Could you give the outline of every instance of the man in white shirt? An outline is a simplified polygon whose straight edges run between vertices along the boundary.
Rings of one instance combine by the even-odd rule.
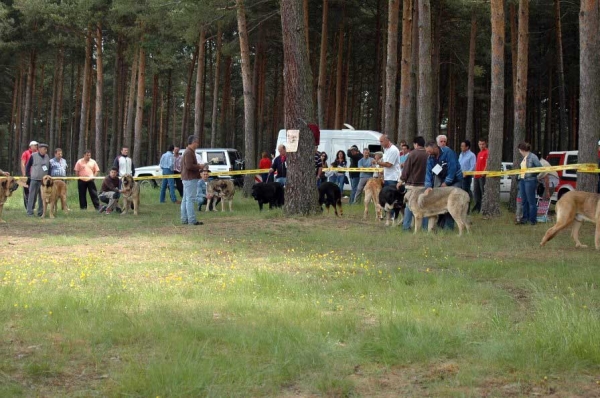
[[[384,182],[384,186],[390,185],[395,186],[400,178],[400,165],[399,161],[400,155],[400,151],[396,146],[392,144],[386,133],[379,137],[379,141],[384,149],[384,154],[382,159],[376,163],[383,168]]]

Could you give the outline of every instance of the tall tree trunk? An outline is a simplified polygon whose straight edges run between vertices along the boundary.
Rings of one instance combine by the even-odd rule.
[[[473,143],[474,136],[473,131],[474,124],[473,120],[474,110],[474,75],[476,51],[477,21],[476,11],[473,8],[471,15],[471,31],[470,36],[469,59],[468,74],[467,97],[467,112],[465,124],[465,139],[470,141]]]
[[[411,59],[410,78],[409,101],[408,108],[409,106],[407,125],[409,134],[414,136],[418,135],[417,122],[417,109],[418,107],[417,100],[419,65],[419,43],[418,20],[418,8],[416,2],[419,0],[413,0],[413,7],[412,30],[411,35],[412,41],[411,46],[412,52]]]
[[[64,90],[64,47],[61,47],[59,59],[58,71],[57,76],[57,91],[56,108],[55,125],[56,141],[54,144],[58,146],[64,147],[65,141],[63,137],[62,130],[63,104],[64,98],[63,94]]]
[[[91,72],[91,63],[93,39],[91,24],[87,29],[86,38],[85,61],[83,75],[83,88],[81,102],[81,110],[80,119],[79,136],[77,156],[82,156],[88,144],[86,138],[88,127],[89,115],[89,103],[91,84],[90,76]]]
[[[440,0],[437,7],[433,9],[435,17],[432,32],[432,54],[431,58],[432,66],[432,72],[431,76],[432,80],[432,120],[433,136],[438,136],[441,122],[441,114],[440,109],[441,105],[440,90],[440,56],[442,39],[441,35],[442,23],[443,0]]]
[[[222,102],[220,122],[221,134],[218,140],[217,145],[226,147],[227,132],[233,130],[230,125],[230,120],[229,116],[231,107],[231,85],[232,63],[232,57],[228,55],[229,56],[225,56],[224,65],[224,79],[225,77],[223,88]]]
[[[578,159],[579,163],[597,163],[598,159],[596,143],[600,129],[600,115],[597,111],[600,107],[600,56],[599,5],[598,0],[581,0],[581,6],[579,16],[580,36],[580,109]],[[577,180],[577,190],[596,193],[597,187],[598,175],[590,173],[578,173]]]
[[[18,90],[21,78],[21,68],[18,68],[14,81],[12,99],[10,123],[8,127],[8,147],[9,153],[7,165],[9,169],[20,170],[17,164],[17,158],[16,154],[20,151],[16,147],[19,143],[19,138],[17,134],[18,132],[16,127],[17,121],[16,117],[19,92]],[[19,173],[15,173],[17,176]]]
[[[126,123],[124,131],[124,146],[129,148],[131,155],[132,153],[132,145],[134,118],[134,110],[136,87],[137,72],[139,63],[139,49],[135,49],[133,61],[131,65],[131,73],[128,97],[127,106],[126,119]]]
[[[151,115],[150,113],[148,128],[148,152],[146,165],[158,158],[159,150],[163,150],[163,148],[156,149],[156,143],[159,139],[157,124],[157,117],[159,105],[159,77],[156,72],[153,77],[152,100]]]
[[[309,0],[303,0],[304,27],[306,44],[307,49],[307,53],[309,57],[309,64],[310,62],[310,54],[309,33]]]
[[[569,135],[567,126],[566,103],[565,83],[564,72],[562,36],[562,29],[560,5],[560,0],[554,0],[555,21],[556,33],[556,46],[557,68],[559,91],[559,127],[560,143],[559,147],[562,151],[568,149]]]
[[[103,45],[102,26],[99,22],[96,27],[96,94],[95,129],[95,159],[99,166],[100,170],[104,170],[106,153],[104,149],[103,130],[104,132],[103,123],[103,88],[104,84],[103,67],[103,61],[102,59],[103,53],[102,49]]]
[[[513,97],[514,105],[513,155],[513,167],[517,168],[522,159],[517,147],[522,142],[525,140],[527,122],[526,118],[527,114],[527,86],[528,78],[527,74],[528,68],[528,58],[529,36],[528,30],[529,10],[529,0],[520,0],[519,5],[518,34],[518,39],[517,44],[518,52],[516,62],[517,66],[516,87]],[[517,183],[516,176],[512,176],[510,207],[516,209]]]
[[[218,130],[219,128],[217,124],[219,97],[219,82],[220,78],[221,58],[222,30],[221,22],[218,26],[216,48],[216,57],[214,74],[212,115],[211,122],[211,136],[210,145],[213,149],[216,144]]]
[[[114,77],[112,95],[113,97],[111,115],[112,115],[111,124],[111,138],[108,150],[109,155],[108,160],[112,159],[116,156],[118,149],[118,144],[120,144],[119,123],[119,112],[121,108],[121,99],[122,75],[122,52],[123,42],[120,34],[117,38],[117,44],[114,68]]]
[[[28,148],[28,142],[32,137],[32,129],[31,125],[33,100],[34,81],[36,66],[37,53],[35,50],[31,50],[29,60],[29,65],[27,75],[27,79],[25,97],[24,111],[22,115],[23,127],[21,137],[21,148]]]
[[[47,124],[48,134],[48,138],[47,143],[50,148],[54,148],[56,139],[55,130],[55,119],[57,102],[58,68],[61,48],[59,48],[57,52],[56,62],[54,70],[52,89],[52,95],[51,100],[50,113],[46,116],[49,118],[49,122]]]
[[[236,0],[238,29],[240,46],[242,75],[244,102],[244,123],[245,145],[245,162],[246,169],[255,169],[256,163],[255,121],[255,99],[252,87],[251,70],[252,72],[250,57],[248,31],[247,29],[246,16],[244,5],[244,0]],[[249,196],[251,193],[254,177],[251,175],[246,175],[244,181],[244,196]]]
[[[325,94],[327,74],[326,68],[327,64],[327,34],[328,26],[327,28],[328,10],[328,0],[323,0],[322,22],[321,35],[320,55],[319,62],[319,74],[317,91],[318,123],[321,128],[325,128]]]
[[[388,30],[386,72],[386,94],[384,111],[385,115],[384,120],[384,127],[383,131],[393,139],[395,128],[396,106],[396,91],[397,69],[398,26],[399,16],[399,10],[400,0],[389,0],[388,23]]]
[[[302,11],[297,0],[281,0],[281,17],[283,38],[284,60],[284,97],[285,129],[291,129],[300,130],[300,134],[297,152],[287,154],[289,167],[287,175],[285,213],[289,215],[308,215],[317,213],[318,209],[314,162],[314,143],[313,135],[307,124],[315,120],[312,102],[312,79],[302,23]]]
[[[204,104],[203,101],[203,83],[205,76],[206,39],[206,31],[204,27],[201,27],[198,43],[199,54],[198,57],[198,64],[196,77],[195,96],[195,104],[194,135],[201,137],[203,136],[203,132],[204,122],[202,118]],[[167,112],[167,126],[168,124],[168,119],[169,115]],[[169,79],[169,89],[171,82]]]
[[[165,147],[166,143],[173,144],[178,146],[183,144],[177,142],[175,136],[175,132],[174,130],[171,136],[170,132],[171,108],[171,103],[173,102],[172,93],[172,69],[169,69],[168,74],[168,79],[167,88],[165,110],[166,108],[165,122],[165,142],[160,147],[161,151],[163,147]]]
[[[378,131],[381,131],[381,114],[382,76],[383,54],[382,31],[381,27],[382,23],[382,0],[377,0],[376,15],[376,39],[375,43],[376,47],[376,58],[374,63],[373,61],[373,74],[375,82],[375,86],[371,98],[372,117],[369,123],[371,129]]]
[[[342,79],[343,75],[343,61],[344,39],[344,16],[342,16],[342,20],[340,23],[338,37],[338,52],[337,56],[336,77],[336,85],[335,108],[335,116],[334,129],[341,129],[343,124],[342,115],[342,89],[343,83]]]
[[[418,8],[419,42],[419,73],[418,96],[418,107],[417,111],[418,119],[418,127],[419,135],[423,136],[426,140],[432,140],[434,133],[432,123],[433,119],[432,110],[433,99],[432,96],[432,71],[431,48],[432,37],[431,36],[431,9],[429,0],[418,0],[419,10]]]
[[[138,85],[136,105],[136,112],[134,134],[134,149],[132,158],[134,165],[141,165],[142,147],[142,139],[143,117],[145,93],[145,84],[146,62],[144,46],[140,44],[139,55],[138,80],[137,85]]]
[[[503,127],[504,119],[504,47],[505,25],[504,0],[491,0],[491,21],[492,31],[491,46],[492,50],[491,71],[491,75],[489,135],[489,147],[488,170],[497,170],[501,164],[502,158]],[[498,178],[487,178],[486,185],[482,205],[482,214],[487,217],[500,215],[500,182]]]
[[[181,125],[181,142],[186,142],[186,134],[188,133],[189,115],[189,111],[191,99],[192,82],[193,78],[193,73],[199,53],[199,47],[196,47],[192,60],[189,66],[185,97]],[[203,138],[199,136],[201,146],[203,143]]]
[[[511,39],[511,50],[512,82],[513,96],[517,89],[517,76],[518,54],[518,34],[517,15],[515,3],[511,2],[509,6],[510,17]]]

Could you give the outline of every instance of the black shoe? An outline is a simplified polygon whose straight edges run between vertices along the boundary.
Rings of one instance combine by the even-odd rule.
[[[199,221],[194,222],[196,223],[189,224],[192,225],[203,225],[203,222]]]

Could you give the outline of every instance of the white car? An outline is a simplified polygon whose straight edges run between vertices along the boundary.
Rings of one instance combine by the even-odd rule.
[[[512,182],[511,176],[503,175],[500,180],[500,197],[501,201],[508,202],[510,198],[510,193]],[[512,170],[513,166],[512,162],[502,162],[501,171],[505,171]],[[474,178],[471,187],[471,192],[474,192]]]
[[[199,163],[208,164],[209,171],[214,172],[244,170],[244,162],[238,150],[229,148],[199,148],[195,151]],[[162,169],[157,165],[152,166],[136,167],[134,177],[155,177],[162,176]],[[220,176],[219,178],[229,179],[233,177],[235,185],[240,185],[243,181],[243,176]],[[151,184],[155,187],[159,185],[155,179],[141,180],[141,185]]]

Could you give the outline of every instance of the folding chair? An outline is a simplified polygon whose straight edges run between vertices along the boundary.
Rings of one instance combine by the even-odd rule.
[[[550,205],[550,200],[545,200],[541,198],[538,198],[537,203],[537,222],[548,222],[552,221],[548,214],[549,209]]]

